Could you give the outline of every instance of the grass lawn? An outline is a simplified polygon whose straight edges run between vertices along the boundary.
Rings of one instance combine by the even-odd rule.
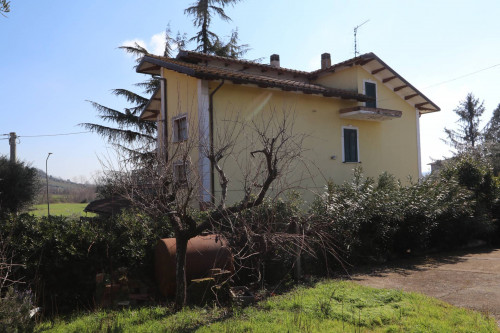
[[[269,298],[252,307],[227,309],[221,308],[191,308],[175,313],[168,308],[158,307],[116,311],[101,311],[40,324],[36,328],[37,332],[495,332],[499,332],[494,320],[480,313],[455,307],[435,299],[420,294],[364,287],[351,282],[328,281],[318,283],[313,287],[300,287],[286,294]]]
[[[89,204],[85,203],[50,203],[50,211],[51,215],[60,216],[58,215],[68,216],[72,215],[77,216],[86,216],[91,217],[96,215],[92,213],[86,213],[82,210]],[[30,211],[30,213],[36,216],[47,216],[47,204],[40,204],[38,205],[34,205]]]

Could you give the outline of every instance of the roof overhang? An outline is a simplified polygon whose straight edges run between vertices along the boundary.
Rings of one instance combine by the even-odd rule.
[[[311,77],[315,78],[355,66],[360,66],[394,92],[409,104],[419,111],[421,114],[440,111],[440,108],[416,88],[412,85],[377,56],[373,53],[368,53],[346,61],[345,61],[324,69],[313,72],[311,72]]]
[[[171,70],[201,79],[212,80],[226,80],[236,84],[242,84],[255,85],[262,88],[277,88],[286,91],[292,91],[301,92],[305,94],[315,94],[327,97],[339,98],[349,100],[354,100],[360,102],[364,102],[372,100],[372,98],[354,91],[327,87],[317,84],[273,77],[240,71],[230,70],[226,68],[189,63],[182,60],[151,55],[146,55],[141,60],[136,71],[140,73],[155,75],[161,74],[161,68]]]
[[[386,109],[365,107],[366,106],[358,106],[356,107],[346,108],[339,110],[340,116],[342,118],[358,120],[379,121],[383,121],[401,118],[402,114],[402,111]]]
[[[141,119],[146,120],[156,121],[161,108],[161,93],[160,89],[157,89],[153,94],[152,96],[146,105],[140,116]]]

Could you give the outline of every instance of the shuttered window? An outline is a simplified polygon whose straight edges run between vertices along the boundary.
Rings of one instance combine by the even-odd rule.
[[[344,154],[344,162],[359,162],[358,155],[358,134],[357,129],[344,128],[343,131]]]
[[[365,82],[365,95],[366,95],[373,98],[375,100],[366,102],[366,107],[370,107],[375,108],[377,107],[376,98],[376,84],[371,82]]]

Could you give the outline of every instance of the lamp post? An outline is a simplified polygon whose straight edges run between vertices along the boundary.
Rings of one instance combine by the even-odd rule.
[[[49,195],[49,190],[48,173],[48,160],[50,156],[52,153],[49,152],[47,157],[46,160],[46,182],[47,200],[48,217],[50,220],[50,212]]]

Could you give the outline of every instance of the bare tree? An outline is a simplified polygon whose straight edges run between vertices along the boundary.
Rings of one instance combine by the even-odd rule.
[[[294,116],[286,113],[271,110],[269,117],[259,116],[252,120],[242,120],[237,117],[220,121],[220,125],[214,132],[212,143],[193,133],[200,133],[190,121],[190,139],[178,142],[168,142],[167,154],[159,155],[154,163],[140,164],[125,158],[119,168],[119,172],[113,171],[109,173],[114,183],[137,207],[153,217],[167,217],[175,234],[176,242],[176,296],[175,303],[177,308],[184,307],[186,300],[186,283],[185,264],[188,240],[208,230],[219,230],[228,224],[237,214],[261,205],[266,197],[271,196],[277,197],[284,190],[286,182],[281,178],[294,163],[299,161],[303,151],[302,144],[305,136],[294,132]],[[211,162],[213,169],[218,176],[220,195],[212,197],[211,203],[205,203],[207,209],[203,214],[199,214],[196,208],[201,192],[211,193],[209,189],[203,188],[199,168],[199,159],[205,159]],[[246,164],[238,178],[240,190],[229,193],[232,177],[227,171],[228,165],[232,165],[231,171],[234,175],[234,165]],[[238,198],[232,193],[242,193]]]

